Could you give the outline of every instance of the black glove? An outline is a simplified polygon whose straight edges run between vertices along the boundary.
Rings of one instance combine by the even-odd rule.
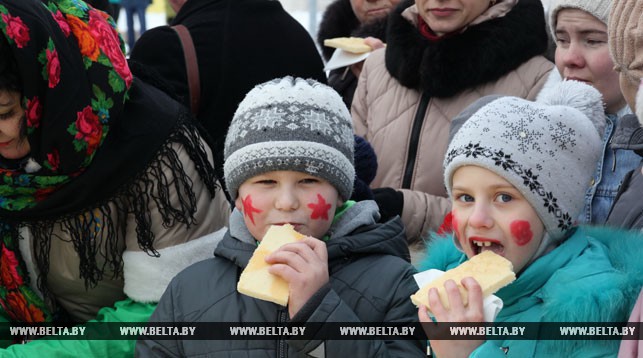
[[[404,198],[403,193],[392,188],[387,187],[383,188],[372,189],[375,200],[379,207],[381,216],[381,222],[385,222],[398,215],[402,214],[404,203]]]

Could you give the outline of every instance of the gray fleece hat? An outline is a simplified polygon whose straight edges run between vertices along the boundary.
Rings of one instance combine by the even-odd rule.
[[[286,170],[302,172],[325,179],[337,189],[344,201],[351,197],[355,174],[353,154],[354,142],[352,122],[350,114],[342,99],[332,88],[318,82],[289,76],[277,79],[258,85],[249,92],[239,105],[234,115],[226,137],[224,151],[224,173],[227,189],[233,199],[237,199],[239,186],[251,177],[272,171]]]
[[[444,163],[445,170],[444,175],[445,185],[450,196],[453,176],[457,169],[463,166],[473,165],[488,169],[511,183],[529,202],[543,223],[548,236],[555,241],[564,239],[584,206],[584,197],[601,154],[601,140],[597,129],[605,120],[600,93],[592,87],[576,81],[564,81],[539,98],[540,102],[534,102],[515,97],[502,97],[485,104],[468,119],[457,132],[449,145]]]

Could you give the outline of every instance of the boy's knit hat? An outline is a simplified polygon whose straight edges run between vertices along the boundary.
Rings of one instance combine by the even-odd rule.
[[[462,166],[475,165],[492,171],[512,184],[528,201],[541,219],[549,236],[556,241],[563,239],[572,227],[584,204],[584,195],[589,185],[601,153],[601,140],[595,124],[604,125],[605,119],[600,92],[592,87],[576,81],[564,81],[539,98],[541,102],[534,102],[515,97],[502,97],[483,106],[466,121],[455,135],[448,148],[444,163],[445,171],[445,184],[451,197],[452,179],[455,171]]]
[[[612,0],[551,0],[551,6],[549,10],[549,25],[551,33],[554,39],[556,38],[556,32],[557,16],[560,10],[567,9],[578,9],[587,12],[602,22],[607,25],[608,23],[610,11],[610,7]]]
[[[643,77],[643,1],[639,0],[613,0],[613,4],[609,17],[614,20],[608,23],[608,33],[610,52],[615,65],[616,69],[626,75],[631,82],[636,85]]]
[[[331,88],[313,80],[307,80],[288,76],[270,81],[256,86],[243,99],[235,113],[226,137],[224,151],[224,175],[228,190],[233,199],[237,199],[239,186],[249,178],[266,172],[284,170],[303,172],[326,180],[336,188],[343,199],[347,200],[351,196],[355,174],[353,154],[354,142],[352,123],[350,113],[339,95]]]

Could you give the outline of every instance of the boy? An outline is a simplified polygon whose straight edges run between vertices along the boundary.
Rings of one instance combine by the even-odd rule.
[[[231,216],[228,230],[215,250],[215,257],[192,266],[177,276],[163,296],[150,322],[260,322],[273,323],[298,322],[416,322],[414,307],[408,297],[417,289],[401,222],[398,218],[378,225],[379,214],[375,202],[367,200],[356,203],[348,200],[354,187],[353,134],[350,115],[338,94],[328,87],[314,81],[286,77],[259,85],[249,92],[238,108],[226,137],[224,171],[228,190],[237,207]],[[424,356],[421,340],[289,340],[282,337],[274,340],[142,341],[137,344],[137,353],[144,356],[157,354],[195,356],[215,353],[229,356],[320,356],[337,357],[351,354],[357,357],[388,356],[403,357]],[[270,225],[280,225],[290,223],[299,232],[308,236],[304,241],[286,245],[266,258],[271,272],[289,282],[288,308],[240,294],[236,289],[239,276]]]
[[[473,105],[481,106],[459,129],[449,146],[445,160],[445,183],[453,204],[453,240],[437,239],[429,249],[429,257],[423,262],[422,269],[435,268],[447,270],[485,250],[491,250],[512,262],[517,280],[495,293],[505,302],[495,322],[624,322],[641,287],[642,252],[641,237],[634,233],[627,234],[606,228],[596,229],[576,228],[574,220],[583,208],[583,194],[589,184],[601,147],[601,139],[595,127],[605,124],[599,93],[591,87],[575,81],[564,81],[556,87],[538,103],[512,97],[501,97],[490,102],[485,98]],[[616,354],[619,341],[531,340],[487,340],[429,341],[436,357],[460,356],[489,357],[607,356]],[[440,302],[435,289],[429,290],[428,299],[437,322],[483,322],[481,288],[473,278],[465,278],[461,283],[469,293],[469,305],[464,306],[455,282],[445,283],[450,309],[445,308]],[[430,322],[426,307],[421,307],[418,314],[421,321]]]

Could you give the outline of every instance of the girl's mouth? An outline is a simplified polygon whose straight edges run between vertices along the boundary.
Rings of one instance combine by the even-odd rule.
[[[484,251],[491,251],[499,255],[503,256],[504,252],[504,247],[498,240],[486,238],[478,237],[470,237],[469,240],[471,248],[475,255],[476,255]]]

